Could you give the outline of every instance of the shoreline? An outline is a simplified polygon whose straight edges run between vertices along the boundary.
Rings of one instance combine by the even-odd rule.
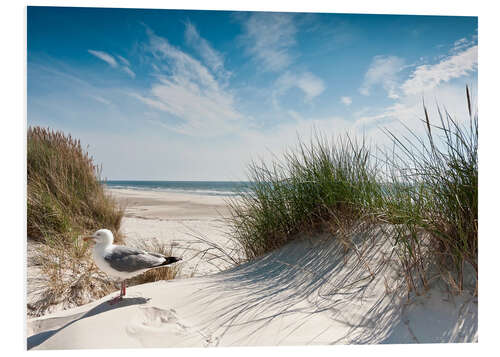
[[[146,219],[159,219],[163,220],[176,219],[204,218],[211,219],[227,216],[229,213],[227,202],[230,196],[220,196],[178,192],[143,190],[138,189],[112,188],[104,188],[106,192],[116,199],[118,203],[126,208],[125,213],[125,217],[138,217]]]
[[[206,181],[204,180],[192,181],[149,180],[109,180],[100,182],[106,190],[120,190],[146,192],[182,194],[200,196],[231,197],[237,196],[242,192],[247,192],[251,182],[249,181]]]

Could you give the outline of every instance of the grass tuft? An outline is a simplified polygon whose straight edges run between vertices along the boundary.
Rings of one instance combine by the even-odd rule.
[[[80,237],[103,227],[111,229],[119,243],[122,239],[119,230],[124,210],[106,193],[100,181],[100,168],[93,163],[93,159],[82,148],[79,141],[61,132],[38,127],[28,127],[27,136],[27,234],[30,244],[39,248],[34,257],[28,256],[29,264],[37,268],[38,275],[35,280],[43,282],[28,306],[28,314],[39,315],[57,305],[68,307],[83,304],[105,295],[110,292],[107,281],[100,273],[96,272],[86,245],[82,244]]]
[[[235,236],[245,251],[247,258],[251,259],[284,245],[297,234],[306,231],[320,229],[327,223],[333,230],[345,223],[369,218],[371,212],[369,208],[377,203],[381,194],[377,181],[378,169],[371,159],[370,148],[363,142],[357,142],[348,137],[339,139],[332,145],[325,139],[318,135],[308,145],[300,142],[297,149],[286,153],[282,162],[273,162],[269,167],[264,163],[253,163],[249,168],[249,179],[252,183],[249,191],[230,203],[232,213],[230,223]]]
[[[27,232],[30,239],[42,241],[47,243],[57,239],[70,243],[76,233],[86,233],[101,227],[108,227],[120,240],[119,229],[123,211],[110,196],[106,194],[100,180],[100,168],[93,163],[93,159],[82,149],[79,141],[61,132],[38,127],[29,127],[27,135],[27,179],[28,183]]]
[[[252,259],[282,246],[300,234],[312,231],[327,231],[350,246],[342,232],[347,232],[362,223],[371,222],[386,226],[387,238],[392,239],[394,251],[399,255],[399,261],[406,274],[408,289],[417,292],[428,287],[436,268],[449,287],[458,292],[464,289],[464,265],[469,265],[475,273],[476,283],[478,268],[477,262],[478,226],[478,166],[477,155],[478,133],[478,115],[473,113],[469,89],[466,87],[468,122],[460,123],[447,112],[439,110],[439,124],[432,124],[426,105],[423,106],[425,118],[423,122],[425,133],[422,137],[409,130],[407,137],[399,137],[390,131],[385,131],[393,141],[393,151],[374,154],[364,141],[354,141],[348,135],[330,142],[318,135],[307,145],[301,142],[295,150],[288,151],[281,160],[276,160],[269,165],[254,162],[249,167],[250,190],[230,202],[231,214],[229,224],[247,259]]]
[[[423,138],[410,134],[406,137],[399,138],[387,131],[395,144],[390,160],[392,168],[392,186],[397,188],[386,195],[385,209],[388,220],[397,225],[395,238],[396,244],[403,248],[401,257],[405,263],[410,276],[417,276],[423,285],[427,285],[427,270],[425,266],[427,261],[436,261],[443,276],[455,290],[462,291],[464,287],[464,268],[467,263],[473,270],[477,282],[478,264],[478,160],[477,156],[478,134],[478,115],[472,110],[469,90],[467,86],[466,93],[469,119],[460,125],[449,113],[438,108],[439,124],[433,125],[424,105],[426,134]]]
[[[173,265],[150,270],[127,281],[129,286],[136,285],[163,280],[171,280],[176,278],[181,273],[182,263],[177,263]],[[150,252],[161,254],[168,257],[173,255],[173,248],[171,243],[163,242],[157,239],[154,239],[146,241],[140,241],[137,246],[137,248]]]

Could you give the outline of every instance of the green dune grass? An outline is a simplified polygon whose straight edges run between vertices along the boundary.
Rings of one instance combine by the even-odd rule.
[[[469,90],[466,88],[469,117],[465,124],[460,124],[447,113],[440,112],[440,125],[431,125],[426,106],[423,124],[426,135],[420,138],[408,129],[407,137],[399,137],[389,131],[385,131],[393,142],[392,150],[388,152],[375,151],[369,146],[346,135],[330,142],[318,134],[309,144],[299,143],[297,148],[286,153],[283,158],[270,164],[252,163],[249,167],[250,190],[230,202],[232,214],[229,220],[235,238],[239,243],[249,260],[280,247],[300,234],[313,230],[331,232],[333,237],[339,237],[341,232],[367,221],[388,226],[386,237],[392,241],[405,272],[408,289],[418,292],[428,287],[429,282],[437,274],[456,291],[463,291],[464,265],[472,267],[477,282],[478,163],[477,158],[478,116],[472,112]]]

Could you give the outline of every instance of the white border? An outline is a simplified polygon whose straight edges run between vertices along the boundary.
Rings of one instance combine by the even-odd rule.
[[[2,287],[1,299],[3,334],[2,332],[3,349],[6,353],[23,351],[25,347],[25,263],[24,259],[26,222],[25,212],[26,180],[25,146],[26,118],[26,5],[147,8],[287,11],[353,13],[479,16],[479,105],[481,113],[480,126],[480,232],[479,245],[480,263],[479,344],[357,346],[254,348],[185,349],[151,350],[147,353],[219,356],[266,354],[301,356],[308,354],[330,355],[335,354],[376,356],[438,354],[468,355],[485,352],[494,345],[497,340],[499,314],[497,301],[499,236],[496,225],[499,197],[498,166],[500,153],[498,136],[500,119],[495,106],[498,102],[498,71],[498,13],[493,5],[488,6],[486,2],[433,1],[423,0],[409,2],[389,0],[332,2],[314,0],[300,1],[247,1],[241,2],[216,0],[200,1],[105,0],[100,1],[68,0],[5,2],[0,13],[1,41],[2,98],[1,135],[2,169],[0,216],[2,224]],[[135,350],[97,350],[90,353],[110,355],[130,356],[142,352]],[[70,351],[77,355],[88,354],[88,350]],[[50,351],[51,354],[65,353],[69,351]]]
[[[158,9],[162,8],[177,9],[241,10],[258,11],[318,12],[355,13],[382,14],[407,14],[430,15],[477,16],[479,11],[477,5],[471,2],[423,0],[409,2],[405,1],[389,0],[376,1],[350,0],[346,2],[313,0],[304,1],[266,0],[243,1],[219,0],[204,1],[184,0],[170,0],[166,1],[156,0],[104,0],[100,1],[82,0],[32,0],[27,3],[31,5],[57,6],[117,7],[126,8],[149,8]]]

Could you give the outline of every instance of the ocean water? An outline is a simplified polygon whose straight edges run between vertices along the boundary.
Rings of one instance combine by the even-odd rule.
[[[141,190],[161,191],[185,193],[205,195],[216,196],[235,196],[242,192],[247,192],[250,184],[251,183],[242,181],[125,181],[109,180],[102,183],[109,188]]]

